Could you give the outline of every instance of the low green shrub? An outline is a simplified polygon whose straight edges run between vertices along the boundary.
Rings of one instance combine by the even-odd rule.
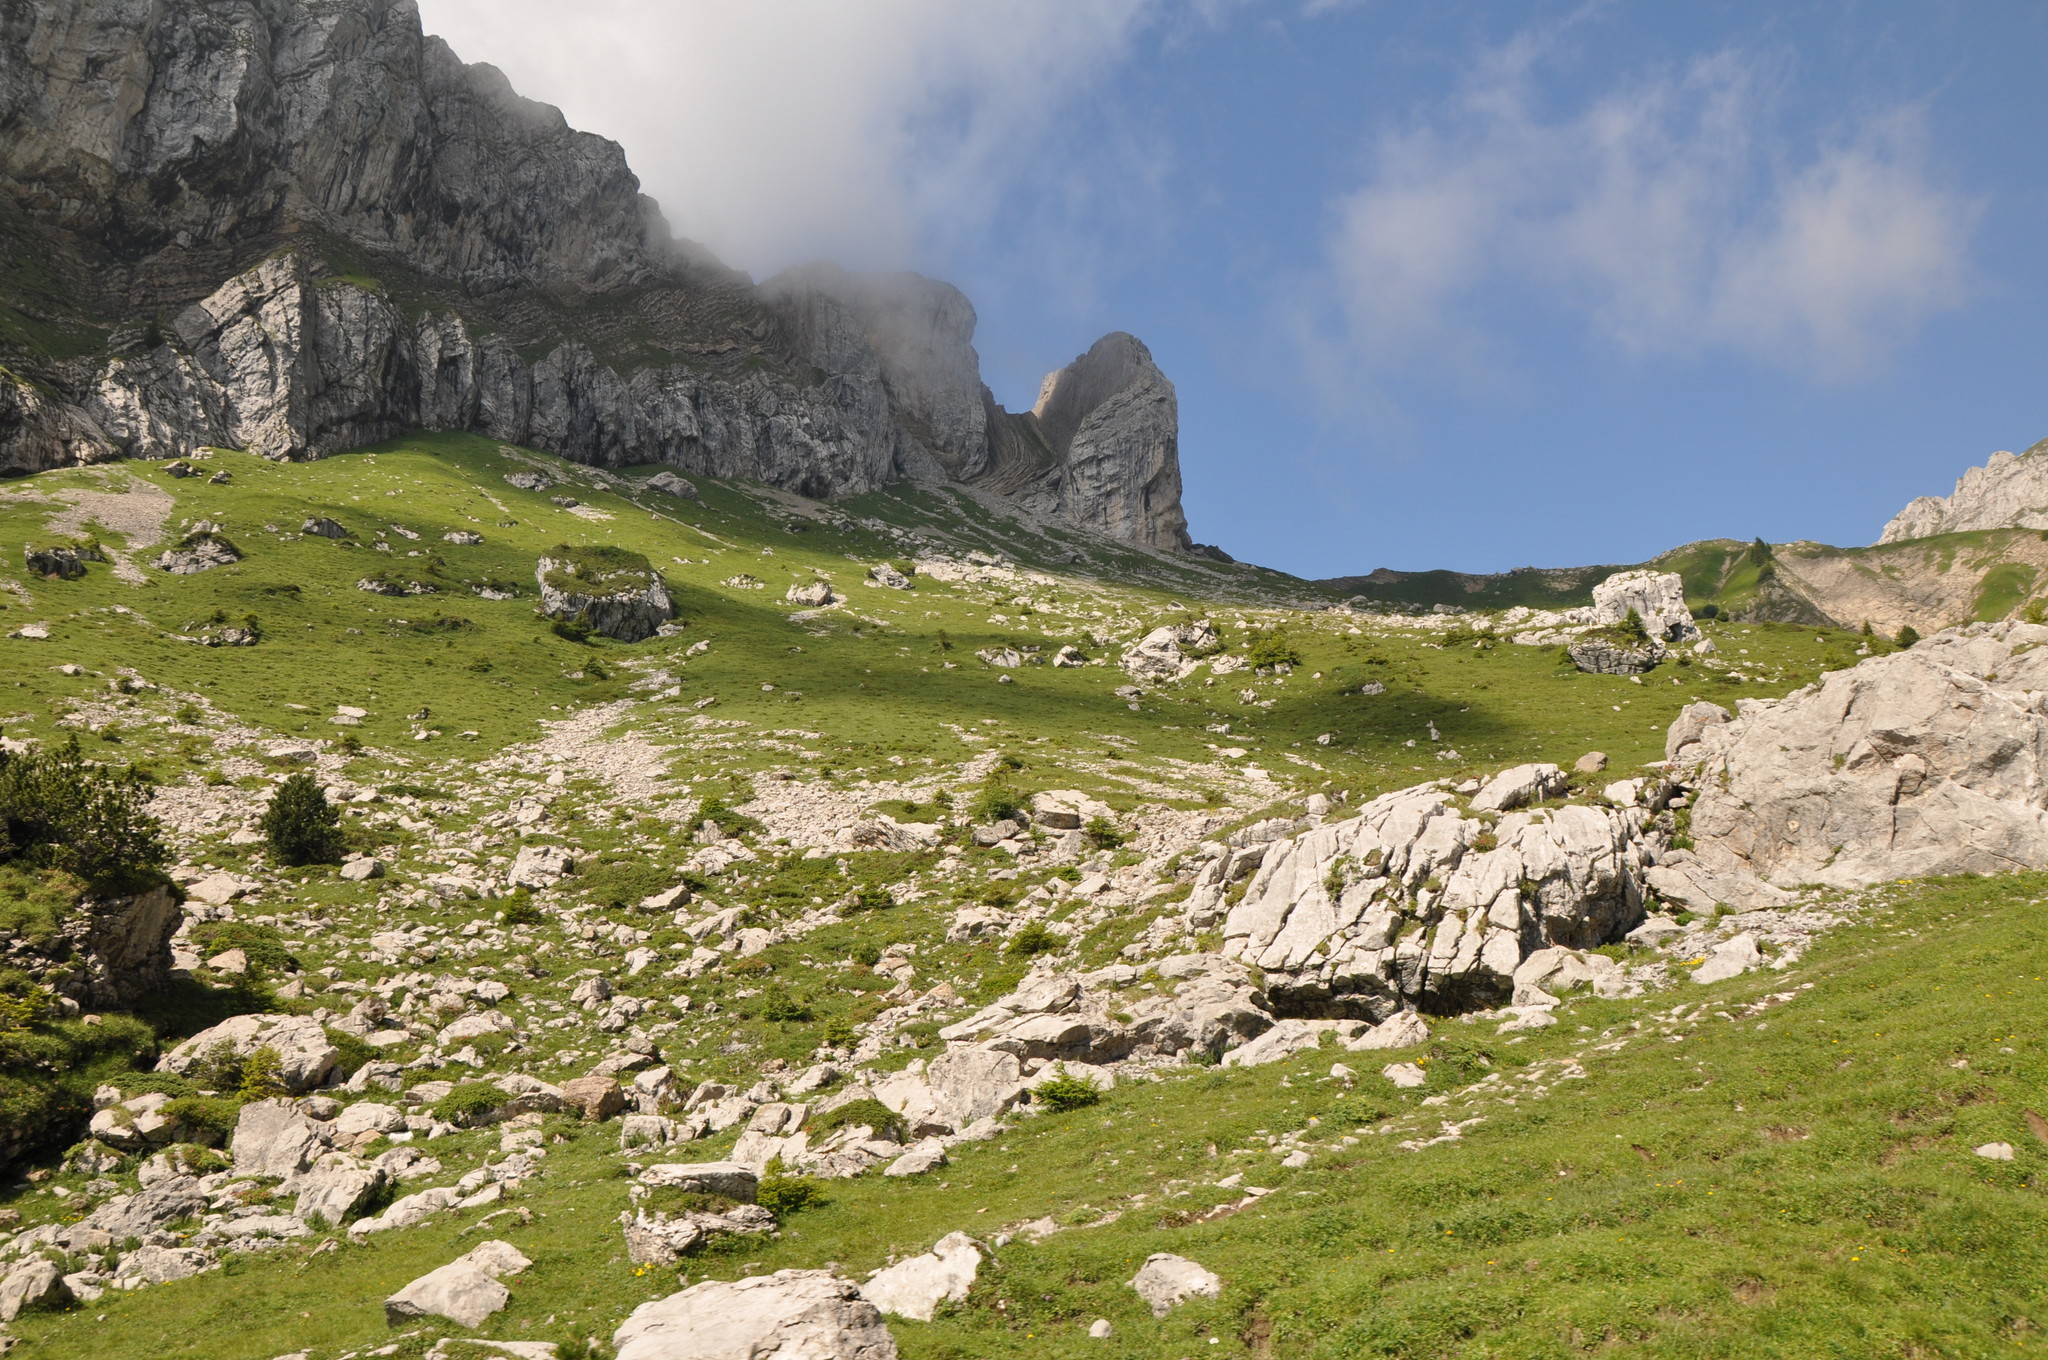
[[[806,1126],[814,1142],[822,1141],[827,1136],[845,1128],[864,1126],[874,1130],[878,1137],[893,1134],[899,1139],[907,1136],[908,1130],[901,1116],[873,1098],[863,1098],[811,1117]]]
[[[1102,1091],[1089,1080],[1069,1074],[1064,1063],[1056,1065],[1054,1077],[1032,1088],[1031,1101],[1053,1113],[1061,1113],[1098,1104],[1102,1098]]]
[[[1108,818],[1098,815],[1090,819],[1082,828],[1083,842],[1092,850],[1112,850],[1120,848],[1126,843],[1126,837]]]
[[[770,992],[762,1007],[762,1017],[768,1021],[782,1023],[795,1023],[808,1022],[814,1018],[814,1012],[808,1001],[790,994],[786,989],[778,988]]]
[[[509,1099],[503,1091],[490,1083],[473,1082],[457,1085],[430,1108],[433,1116],[442,1122],[462,1127],[478,1127],[487,1122]]]
[[[759,1181],[755,1202],[772,1213],[779,1219],[823,1204],[827,1202],[822,1183],[815,1178],[785,1174],[772,1170]]]
[[[989,824],[1005,820],[1019,820],[1024,816],[1026,809],[1023,797],[1017,790],[997,780],[991,780],[977,793],[969,809],[972,820],[978,823]]]
[[[1019,929],[1006,945],[1005,952],[1015,957],[1030,957],[1059,950],[1065,943],[1064,938],[1050,930],[1041,922],[1030,922]]]

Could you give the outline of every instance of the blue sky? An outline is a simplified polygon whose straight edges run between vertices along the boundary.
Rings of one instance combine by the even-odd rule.
[[[617,138],[676,228],[760,277],[805,258],[919,271],[956,282],[976,301],[984,373],[1005,405],[1028,407],[1041,377],[1114,328],[1143,337],[1180,391],[1186,505],[1195,538],[1300,575],[1632,561],[1704,536],[1867,543],[1911,496],[1946,493],[1965,467],[2048,435],[2043,241],[2048,239],[2048,6],[2016,4],[1534,4],[1311,0],[607,0],[567,9],[535,0],[419,0],[428,27],[585,127]]]

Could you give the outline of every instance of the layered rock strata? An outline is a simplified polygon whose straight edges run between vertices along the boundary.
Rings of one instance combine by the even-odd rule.
[[[823,265],[788,272],[760,287],[671,235],[614,143],[571,129],[555,109],[520,98],[493,67],[466,65],[422,28],[411,0],[245,0],[226,6],[150,6],[127,0],[25,0],[0,14],[0,229],[47,266],[33,296],[6,297],[67,337],[61,346],[19,342],[0,356],[0,472],[21,473],[124,456],[165,458],[220,444],[283,458],[312,458],[422,429],[472,432],[606,467],[660,463],[826,498],[863,493],[907,476],[972,484],[1113,537],[1165,548],[1185,548],[1172,390],[1138,341],[1114,334],[1049,380],[1036,412],[1006,414],[981,383],[972,307],[953,287],[914,275],[855,276]]]

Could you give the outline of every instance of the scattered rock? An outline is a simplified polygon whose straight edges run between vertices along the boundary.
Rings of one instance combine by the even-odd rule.
[[[0,1321],[12,1321],[24,1311],[53,1310],[65,1307],[73,1301],[72,1291],[65,1283],[61,1269],[49,1260],[34,1260],[14,1268],[0,1283]]]
[[[336,540],[350,537],[349,531],[337,521],[324,517],[313,517],[305,520],[301,527],[301,532],[307,535]]]
[[[386,870],[382,860],[372,856],[363,856],[344,863],[339,872],[339,877],[346,881],[362,882],[383,877]]]
[[[1151,1309],[1155,1318],[1163,1318],[1182,1302],[1194,1297],[1219,1298],[1222,1291],[1222,1281],[1219,1276],[1187,1258],[1167,1253],[1155,1253],[1149,1257],[1129,1285]]]
[[[698,490],[693,483],[671,471],[665,470],[656,473],[643,485],[646,490],[693,501],[700,499]]]
[[[1382,1075],[1396,1087],[1404,1089],[1412,1089],[1426,1085],[1427,1075],[1422,1067],[1414,1063],[1387,1064],[1382,1070]]]
[[[614,559],[588,554],[567,560],[544,556],[537,561],[535,576],[540,589],[542,615],[559,621],[578,623],[595,632],[626,642],[639,642],[655,636],[674,616],[673,603],[660,576],[644,558],[625,553]]]
[[[565,848],[553,845],[529,845],[521,848],[506,872],[507,882],[513,886],[537,889],[551,887],[576,870],[575,861]]]
[[[1638,646],[1628,645],[1598,635],[1575,638],[1567,644],[1566,650],[1576,668],[1584,673],[1622,676],[1644,674],[1654,669],[1666,656],[1665,650],[1654,642]]]
[[[484,1242],[465,1255],[411,1282],[385,1300],[386,1319],[395,1326],[417,1318],[432,1316],[445,1317],[464,1327],[476,1328],[510,1302],[510,1291],[500,1282],[500,1276],[518,1274],[530,1266],[531,1261],[506,1242],[493,1240]]]
[[[839,598],[833,591],[829,583],[821,580],[802,585],[791,585],[784,596],[788,602],[806,608],[823,608],[838,602]]]
[[[186,1040],[159,1060],[156,1070],[186,1076],[216,1044],[226,1044],[237,1057],[245,1058],[260,1048],[274,1049],[280,1057],[280,1077],[288,1090],[296,1093],[311,1090],[324,1082],[339,1057],[339,1049],[328,1039],[320,1022],[307,1016],[264,1014],[233,1017]]]
[[[940,1302],[959,1302],[968,1297],[984,1254],[981,1244],[963,1232],[954,1232],[941,1239],[930,1252],[914,1256],[873,1273],[859,1292],[884,1314],[929,1322]]]
[[[752,1169],[734,1162],[656,1164],[646,1167],[640,1174],[639,1181],[647,1186],[670,1187],[693,1193],[715,1195],[747,1204],[754,1203],[758,1189],[759,1175]]]
[[[1123,653],[1120,664],[1134,679],[1161,682],[1177,679],[1193,671],[1196,661],[1188,653],[1212,650],[1218,642],[1214,629],[1205,621],[1182,625],[1167,625],[1156,628]]]
[[[1680,643],[1696,641],[1702,636],[1684,601],[1684,583],[1680,574],[1640,569],[1613,574],[1593,588],[1592,621],[1609,626],[1623,623],[1631,609],[1636,612],[1650,638],[1661,643]]]
[[[322,1131],[289,1100],[275,1099],[250,1102],[241,1107],[229,1150],[238,1174],[289,1178],[310,1167],[327,1146]]]
[[[878,1360],[896,1360],[898,1352],[880,1313],[853,1282],[826,1271],[786,1270],[729,1282],[707,1281],[656,1301],[640,1305],[613,1334],[616,1360]]]
[[[38,548],[29,546],[24,548],[25,567],[30,574],[48,579],[72,580],[83,578],[87,571],[84,559],[76,548],[65,546]]]
[[[1762,959],[1755,936],[1745,931],[1716,946],[1691,976],[1696,983],[1713,983],[1733,978],[1760,966]]]
[[[561,1084],[563,1098],[580,1111],[584,1120],[594,1122],[605,1120],[619,1113],[625,1106],[625,1095],[618,1081],[608,1076],[584,1076]]]
[[[1470,805],[1474,812],[1508,812],[1562,794],[1569,784],[1560,768],[1544,762],[1513,767],[1494,776],[1472,797]]]
[[[1608,756],[1604,752],[1590,751],[1579,758],[1574,764],[1575,773],[1590,775],[1599,773],[1605,770],[1608,764]]]
[[[945,1143],[937,1138],[926,1138],[914,1144],[884,1169],[884,1176],[895,1178],[919,1175],[947,1164]]]
[[[1987,1159],[2003,1161],[2011,1161],[2015,1159],[2015,1150],[2011,1144],[2003,1142],[1991,1142],[1974,1148],[1975,1155]],[[0,1316],[5,1316],[4,1305],[0,1305]]]

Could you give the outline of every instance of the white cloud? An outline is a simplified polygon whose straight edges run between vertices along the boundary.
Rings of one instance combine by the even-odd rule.
[[[1614,89],[1560,118],[1539,113],[1533,72],[1544,54],[1541,39],[1518,42],[1491,56],[1461,96],[1378,141],[1365,184],[1338,202],[1328,250],[1342,332],[1356,364],[1369,371],[1442,361],[1454,351],[1480,362],[1499,346],[1487,325],[1496,302],[1560,309],[1628,353],[1690,355],[1723,348],[1831,380],[1867,373],[1930,317],[1960,304],[1969,292],[1968,246],[1979,208],[1930,174],[1914,109],[1892,109],[1837,140],[1795,146],[1778,119],[1779,81],[1771,65],[1727,52]]]
[[[1080,95],[1114,69],[1146,27],[1178,14],[1207,15],[1215,0],[1091,0],[1084,4],[1000,0],[622,0],[567,6],[556,0],[420,0],[423,19],[467,60],[498,64],[525,95],[561,106],[573,125],[616,138],[679,234],[705,242],[730,262],[760,272],[821,254],[865,266],[907,266],[986,226],[1005,200],[1043,177],[1061,194],[1060,166],[1045,164],[1055,131]]]

